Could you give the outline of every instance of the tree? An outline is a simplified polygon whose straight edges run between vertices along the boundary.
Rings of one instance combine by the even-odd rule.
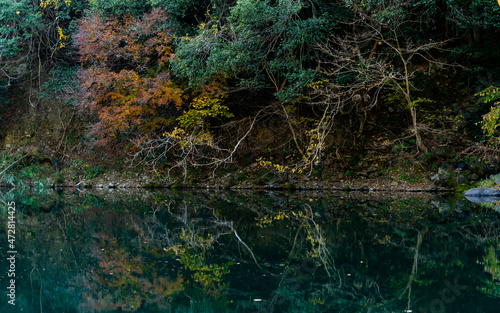
[[[500,125],[500,88],[496,86],[490,86],[482,90],[475,95],[478,99],[478,103],[487,107],[487,113],[483,115],[480,122],[476,123],[476,125],[480,125],[484,136],[476,139],[481,139],[477,143],[466,150],[470,154],[489,161],[495,160],[497,161],[500,157],[500,149],[499,151],[500,139],[498,128]]]
[[[226,4],[226,0],[212,0],[214,1],[206,0],[201,1],[199,0],[148,0],[148,3],[153,7],[158,7],[162,8],[167,12],[169,19],[167,22],[171,28],[175,30],[178,36],[194,35],[197,31],[199,22],[204,19],[208,9],[215,7],[221,3],[223,4],[218,7],[223,8]]]
[[[150,11],[151,7],[148,0],[88,0],[91,9],[95,12],[100,12],[106,16],[111,17],[119,17],[129,15],[133,16],[138,17]]]
[[[207,22],[201,24],[197,36],[183,40],[177,51],[177,58],[172,64],[177,75],[188,77],[192,86],[204,85],[218,75],[229,79],[236,78],[240,87],[251,88],[272,88],[280,101],[289,101],[301,96],[303,89],[315,78],[314,44],[324,40],[330,27],[325,16],[318,14],[302,14],[307,7],[300,1],[290,0],[277,2],[252,0],[240,0],[232,7],[215,16],[209,14]]]
[[[113,139],[136,132],[144,136],[154,133],[161,133],[175,118],[175,113],[181,106],[183,102],[181,90],[172,83],[167,68],[173,52],[171,45],[172,37],[170,30],[164,28],[164,21],[168,18],[163,10],[157,9],[139,18],[124,17],[120,20],[102,17],[96,14],[91,14],[80,21],[79,30],[75,37],[75,43],[78,48],[81,60],[88,68],[82,69],[78,75],[83,91],[79,101],[79,107],[96,115],[96,122],[92,125],[90,133],[96,137],[95,145],[103,145]]]
[[[415,29],[426,26],[425,21],[419,17],[419,10],[411,2],[389,1],[356,1],[345,1],[346,6],[352,10],[352,20],[344,25],[345,30],[343,34],[333,36],[329,44],[321,47],[328,57],[324,62],[323,73],[329,78],[319,93],[323,93],[325,102],[336,101],[335,112],[339,112],[347,103],[359,103],[362,96],[364,105],[361,109],[365,111],[377,103],[378,97],[382,90],[389,87],[402,96],[406,107],[409,111],[411,116],[411,128],[416,141],[418,150],[426,153],[428,149],[422,139],[421,134],[426,128],[419,123],[417,112],[417,105],[427,99],[419,99],[414,96],[414,89],[413,80],[417,73],[426,69],[415,64],[423,62],[429,66],[443,64],[434,56],[444,45],[446,41],[415,37]]]
[[[179,76],[189,79],[190,86],[200,86],[218,80],[228,81],[228,93],[244,90],[259,90],[266,91],[274,96],[267,107],[263,106],[253,111],[249,119],[253,121],[264,116],[278,118],[290,131],[290,137],[300,154],[300,160],[311,163],[303,146],[302,134],[307,126],[291,111],[298,112],[296,106],[301,103],[309,84],[318,78],[316,70],[318,51],[315,45],[325,41],[327,35],[335,26],[330,13],[331,8],[327,5],[322,7],[315,0],[306,4],[300,1],[292,0],[273,1],[241,0],[228,9],[216,10],[216,15],[209,14],[206,22],[201,24],[197,36],[185,38],[180,44],[176,52],[177,57],[172,64],[174,72]],[[241,136],[233,141],[240,144]]]
[[[0,0],[0,54],[0,88],[6,90],[13,87],[22,82],[27,95],[26,100],[32,107],[36,107],[38,103],[33,90],[42,89],[42,74],[60,63],[69,63],[73,62],[71,54],[66,53],[68,44],[71,40],[71,23],[79,17],[85,5],[85,1],[49,0],[38,1],[28,0],[18,0],[14,1]]]
[[[6,78],[6,84],[10,87],[10,82],[20,78],[27,73],[30,68],[30,64],[40,42],[36,35],[38,30],[41,30],[42,19],[37,7],[33,6],[29,1],[14,1],[2,0],[0,3],[0,19],[1,23],[0,32],[0,71],[2,78]]]

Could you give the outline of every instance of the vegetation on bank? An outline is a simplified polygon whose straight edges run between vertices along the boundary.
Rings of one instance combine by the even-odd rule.
[[[122,1],[81,0],[0,0],[0,139],[3,143],[1,174],[4,183],[28,182],[42,171],[54,183],[67,184],[98,178],[111,171],[151,172],[149,181],[182,180],[184,184],[199,185],[208,177],[224,177],[224,184],[237,185],[246,179],[259,186],[281,181],[280,185],[292,185],[307,177],[326,181],[387,178],[397,182],[432,183],[447,188],[463,188],[472,182],[497,173],[499,152],[500,44],[497,40],[500,30],[500,8],[496,1],[374,0],[303,1],[295,0],[246,0],[228,1],[156,0]]]

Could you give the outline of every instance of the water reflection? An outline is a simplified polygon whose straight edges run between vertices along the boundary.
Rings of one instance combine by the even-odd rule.
[[[0,306],[3,312],[195,312],[495,312],[500,300],[500,231],[498,213],[488,208],[453,198],[448,199],[434,195],[415,194],[412,198],[383,194],[351,194],[323,195],[311,194],[173,193],[82,193],[64,192],[37,194],[2,194],[3,201],[15,200],[18,206],[16,243],[18,251],[15,307],[7,305],[6,295]],[[6,251],[7,236],[1,233],[2,251]],[[3,291],[8,279],[3,272],[1,284]],[[6,224],[6,211],[2,206],[2,223]],[[1,258],[2,269],[8,266],[6,258]]]

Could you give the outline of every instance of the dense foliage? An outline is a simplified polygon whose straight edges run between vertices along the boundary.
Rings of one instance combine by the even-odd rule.
[[[105,1],[99,0],[25,0],[9,1],[1,0],[0,5],[0,74],[2,107],[13,88],[43,88],[42,76],[49,72],[58,73],[59,69],[79,67],[75,77],[79,83],[79,91],[70,90],[75,109],[87,115],[88,133],[95,147],[133,141],[133,145],[118,145],[124,152],[133,152],[134,159],[150,161],[156,167],[167,169],[182,163],[183,168],[204,164],[219,165],[233,160],[234,153],[274,156],[281,169],[312,170],[328,156],[340,160],[347,151],[365,151],[369,148],[387,149],[402,141],[417,152],[428,153],[435,147],[456,144],[471,146],[482,140],[494,137],[498,122],[497,101],[500,61],[500,43],[496,42],[500,28],[500,9],[496,1],[432,0],[346,0],[338,1],[264,0],[210,1],[174,0]]]
[[[172,36],[168,30],[161,26],[167,17],[163,10],[155,10],[138,18],[124,17],[119,21],[93,14],[81,19],[78,32],[73,39],[79,51],[81,62],[87,66],[78,73],[83,92],[78,105],[97,115],[97,122],[92,125],[91,132],[97,140],[96,144],[104,144],[121,134],[126,134],[135,129],[140,133],[150,133],[170,123],[169,112],[182,106],[182,93],[170,80],[167,67],[173,51],[171,46]]]

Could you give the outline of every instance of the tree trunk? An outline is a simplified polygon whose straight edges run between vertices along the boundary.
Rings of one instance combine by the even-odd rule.
[[[416,109],[413,105],[411,101],[409,101],[410,111],[411,113],[413,130],[415,134],[416,141],[417,147],[417,151],[419,151],[423,153],[427,153],[428,151],[427,147],[424,144],[418,130],[417,123],[417,118]]]

